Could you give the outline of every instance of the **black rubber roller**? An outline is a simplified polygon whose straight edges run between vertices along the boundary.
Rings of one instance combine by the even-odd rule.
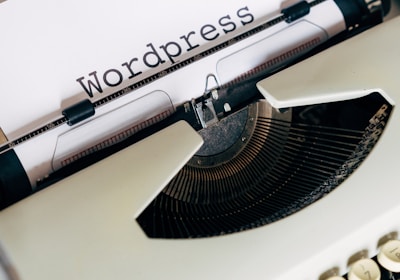
[[[364,20],[369,18],[373,15],[377,15],[382,18],[389,12],[390,8],[390,0],[369,0],[371,1],[363,0],[355,0],[351,1],[347,0],[334,0],[340,9],[344,16],[347,28],[352,28],[362,24]]]
[[[32,188],[30,182],[24,169],[14,150],[8,150],[0,155],[0,210],[28,196],[32,193]]]
[[[84,100],[76,104],[65,109],[62,113],[67,119],[67,122],[70,126],[75,124],[81,121],[94,115],[95,113],[94,105],[87,99]]]

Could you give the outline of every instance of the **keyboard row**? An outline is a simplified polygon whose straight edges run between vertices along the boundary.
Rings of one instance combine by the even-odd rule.
[[[349,258],[348,264],[349,270],[346,275],[340,276],[340,273],[336,267],[324,273],[320,276],[319,280],[400,280],[400,240],[396,239],[390,239],[390,236],[397,235],[397,233],[393,233],[388,236],[383,244],[379,246],[379,252],[374,258],[369,258],[367,250],[358,253]]]

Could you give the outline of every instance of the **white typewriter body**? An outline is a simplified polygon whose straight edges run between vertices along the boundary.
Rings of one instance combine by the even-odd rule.
[[[299,104],[355,97],[368,92],[379,91],[395,105],[388,125],[378,143],[364,162],[348,179],[330,194],[302,210],[282,220],[263,227],[220,237],[182,240],[149,239],[134,220],[147,204],[187,161],[201,144],[202,140],[189,126],[181,122],[158,133],[0,212],[0,243],[12,266],[21,279],[270,279],[278,280],[301,279],[317,279],[324,272],[337,266],[342,274],[346,274],[348,257],[366,248],[370,257],[378,253],[377,242],[381,237],[391,232],[400,232],[400,190],[398,179],[400,160],[399,148],[400,138],[400,113],[396,105],[400,102],[400,85],[398,71],[400,60],[400,18],[395,18],[310,58],[260,82],[259,86],[267,99],[281,107]]]

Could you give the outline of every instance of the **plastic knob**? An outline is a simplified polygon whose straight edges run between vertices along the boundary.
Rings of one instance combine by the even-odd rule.
[[[353,264],[352,265],[348,274],[348,279],[351,280],[380,280],[381,276],[380,270],[378,264],[374,261],[370,259],[362,259],[357,261]]]
[[[383,245],[378,255],[378,262],[386,269],[392,272],[400,272],[400,240],[390,240]]]

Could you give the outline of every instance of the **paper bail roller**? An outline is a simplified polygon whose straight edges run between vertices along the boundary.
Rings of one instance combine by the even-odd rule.
[[[77,123],[94,115],[95,113],[94,105],[87,99],[84,100],[74,105],[69,107],[62,112],[62,113],[67,119],[67,124],[71,126]]]

